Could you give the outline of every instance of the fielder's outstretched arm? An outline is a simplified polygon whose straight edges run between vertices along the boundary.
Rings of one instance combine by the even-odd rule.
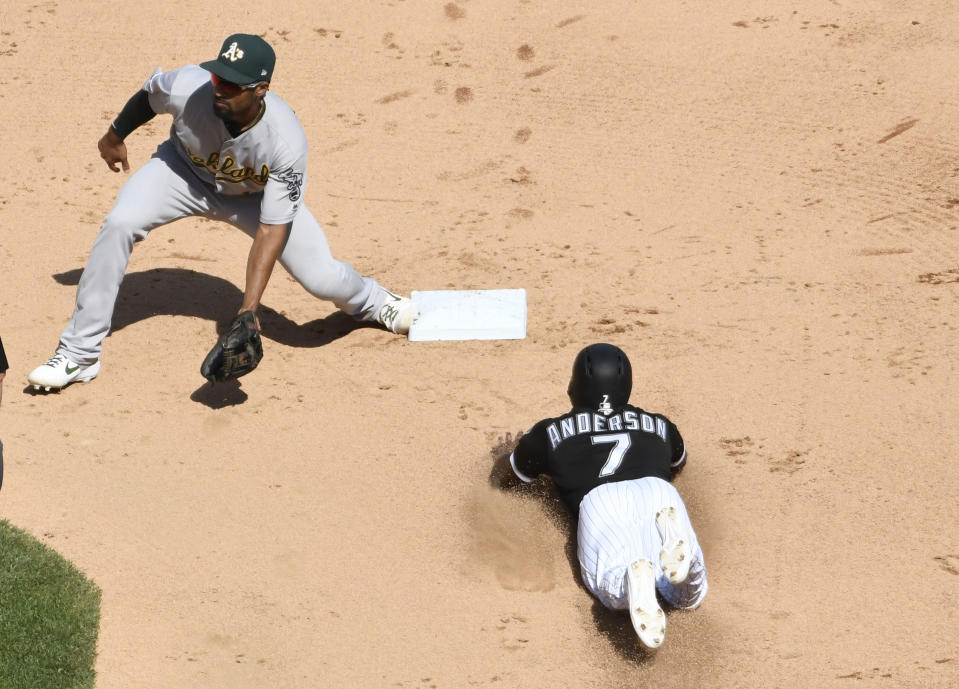
[[[242,304],[238,312],[249,311],[256,312],[278,257],[282,250],[291,224],[273,225],[260,223],[249,254],[246,273],[246,286]],[[259,329],[259,323],[257,318],[257,329]]]

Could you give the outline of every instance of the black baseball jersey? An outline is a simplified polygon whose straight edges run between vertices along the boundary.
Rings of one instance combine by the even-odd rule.
[[[675,425],[664,416],[650,413],[631,405],[627,405],[607,415],[585,408],[575,407],[565,415],[540,421],[527,433],[522,436],[510,459],[513,470],[519,478],[527,482],[544,473],[552,478],[561,496],[573,514],[578,513],[579,503],[590,490],[603,483],[655,476],[669,482],[685,463],[686,455],[683,439]]]

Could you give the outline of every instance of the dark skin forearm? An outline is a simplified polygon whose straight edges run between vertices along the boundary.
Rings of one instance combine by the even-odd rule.
[[[288,225],[269,225],[260,223],[248,257],[246,273],[246,285],[243,301],[239,311],[256,311],[271,275],[274,266],[282,250],[287,234]]]
[[[107,132],[98,142],[98,148],[102,157],[112,171],[119,172],[118,162],[124,171],[128,173],[130,168],[127,157],[127,150],[123,140],[128,135],[134,130],[154,117],[155,113],[149,103],[149,97],[145,91],[141,90],[131,97],[109,128]]]

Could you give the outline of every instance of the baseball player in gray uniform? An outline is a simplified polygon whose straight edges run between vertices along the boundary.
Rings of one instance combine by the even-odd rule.
[[[524,485],[543,473],[551,478],[572,515],[578,519],[577,552],[584,584],[605,607],[616,610],[628,609],[633,626],[642,644],[653,650],[663,643],[667,619],[657,600],[657,593],[675,608],[692,609],[701,605],[708,588],[703,554],[683,501],[670,480],[686,464],[685,444],[676,426],[666,417],[629,404],[632,382],[631,364],[622,349],[602,342],[585,347],[576,357],[568,389],[572,409],[557,417],[542,419],[521,437],[508,461],[502,455],[493,473],[493,482],[504,487]]]
[[[186,216],[203,216],[233,224],[254,238],[247,262],[245,292],[238,312],[256,311],[277,259],[313,296],[330,301],[359,320],[375,321],[397,334],[407,334],[416,312],[410,298],[396,295],[332,256],[322,229],[302,201],[307,179],[307,138],[293,110],[269,89],[275,62],[274,50],[257,35],[235,34],[226,39],[216,59],[164,73],[158,69],[131,98],[97,145],[111,171],[129,170],[124,137],[159,113],[173,116],[169,139],[162,143],[149,161],[125,182],[94,243],[77,289],[76,308],[52,358],[29,373],[28,382],[37,389],[60,389],[74,382],[88,382],[99,374],[102,339],[109,333],[114,305],[134,245],[155,228]]]

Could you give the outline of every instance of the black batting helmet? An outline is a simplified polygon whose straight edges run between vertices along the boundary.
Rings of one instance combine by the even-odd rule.
[[[607,412],[623,406],[628,402],[632,385],[631,365],[625,353],[613,344],[597,343],[588,346],[581,350],[575,360],[567,394],[574,406],[580,406]]]

